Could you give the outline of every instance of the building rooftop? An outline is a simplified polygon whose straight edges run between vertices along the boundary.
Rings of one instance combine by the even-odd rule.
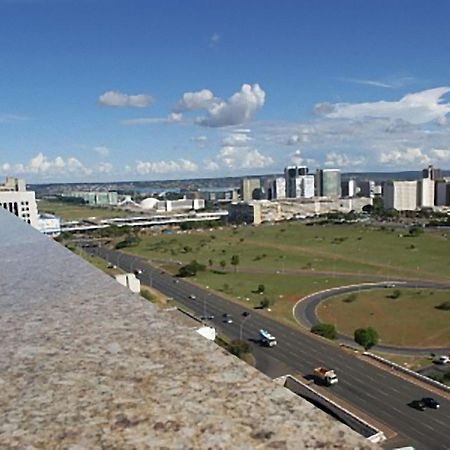
[[[0,210],[0,274],[0,448],[60,448],[83,449],[110,448],[130,449],[157,448],[356,448],[360,449],[373,447],[352,431],[214,344],[208,341],[172,316],[131,292],[66,249],[7,212]]]

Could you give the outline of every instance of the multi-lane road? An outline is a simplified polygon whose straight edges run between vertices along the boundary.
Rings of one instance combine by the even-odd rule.
[[[143,270],[138,276],[144,284],[149,285],[188,308],[199,316],[215,316],[210,322],[220,331],[231,338],[242,338],[253,342],[257,358],[261,359],[258,368],[272,375],[277,365],[282,373],[289,371],[300,373],[305,376],[310,375],[315,367],[324,365],[334,369],[339,377],[339,383],[331,388],[334,397],[340,398],[347,404],[371,417],[376,421],[397,432],[395,443],[397,447],[411,445],[418,449],[442,450],[450,448],[450,402],[442,395],[431,395],[441,403],[441,409],[418,411],[407,405],[412,401],[431,394],[424,388],[366,362],[342,350],[334,344],[282,324],[243,305],[228,300],[210,291],[191,284],[182,279],[177,279],[165,272],[159,270],[140,258],[99,247],[91,247],[84,250],[98,255],[125,270],[130,271]],[[277,338],[278,346],[271,348],[259,348],[257,341],[260,328],[268,329]],[[231,315],[234,323],[224,323],[224,313]],[[391,449],[393,444],[387,442],[386,447]],[[248,317],[243,316],[244,311],[250,313]]]

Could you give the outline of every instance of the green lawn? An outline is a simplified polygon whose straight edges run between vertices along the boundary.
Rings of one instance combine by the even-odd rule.
[[[86,206],[80,205],[74,205],[58,201],[38,200],[37,206],[40,213],[49,213],[57,215],[67,221],[82,219],[87,219],[91,218],[102,219],[118,217],[125,217],[130,215],[130,213],[119,209]]]
[[[348,302],[349,294],[334,297],[321,303],[317,309],[318,316],[323,322],[335,324],[339,332],[352,336],[356,328],[371,326],[378,331],[382,343],[388,344],[425,347],[450,345],[450,311],[440,310],[434,307],[450,299],[450,292],[438,290],[420,289],[400,289],[401,295],[398,299],[389,298],[396,289],[378,289],[358,293],[355,301]]]
[[[239,255],[241,271],[262,269],[275,271],[300,270],[341,272],[341,276],[356,273],[378,274],[387,278],[400,277],[449,280],[450,275],[447,269],[450,259],[450,244],[443,233],[426,233],[417,237],[405,237],[398,231],[384,231],[359,225],[320,225],[308,226],[296,223],[280,225],[217,230],[205,232],[192,232],[188,234],[144,237],[139,246],[127,251],[146,257],[165,260],[179,260],[185,262],[195,259],[207,265],[210,259],[217,268],[223,259],[229,268],[232,255]]]

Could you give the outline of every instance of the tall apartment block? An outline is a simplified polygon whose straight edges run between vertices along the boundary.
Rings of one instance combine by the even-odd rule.
[[[37,208],[34,191],[26,191],[26,186],[25,181],[17,178],[7,177],[5,183],[0,184],[0,206],[22,219],[22,220],[36,228],[38,228],[38,217]]]
[[[316,174],[316,195],[322,197],[336,198],[341,196],[341,171],[338,169],[317,169]]]
[[[309,175],[308,167],[304,166],[287,166],[284,172],[285,176],[286,190],[286,198],[309,198],[314,197],[315,191],[315,180],[313,175]]]

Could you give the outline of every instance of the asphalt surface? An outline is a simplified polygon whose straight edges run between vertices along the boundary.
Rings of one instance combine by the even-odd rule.
[[[199,316],[215,316],[210,322],[220,332],[233,339],[243,338],[251,342],[257,359],[257,368],[273,376],[279,363],[279,375],[289,372],[310,376],[315,367],[326,366],[335,370],[339,378],[339,382],[331,388],[335,397],[340,398],[398,433],[395,443],[396,447],[411,445],[418,449],[442,450],[450,448],[450,401],[439,395],[431,394],[442,405],[439,410],[418,411],[408,406],[410,401],[431,395],[429,391],[357,358],[342,350],[334,344],[279,323],[251,309],[223,298],[208,290],[193,285],[182,279],[178,279],[153,267],[140,258],[102,248],[85,248],[88,252],[96,254],[127,271],[144,270],[138,276],[142,283],[151,286],[185,306]],[[262,328],[266,329],[277,338],[278,345],[271,348],[260,347],[258,343],[258,331]],[[224,323],[223,313],[229,314],[234,321],[230,324]],[[246,318],[242,315],[244,311],[249,312],[250,316]],[[269,356],[259,361],[261,353]],[[384,447],[392,448],[388,442]],[[195,294],[195,300],[188,297]]]
[[[419,289],[421,288],[450,290],[450,285],[416,280],[415,282],[403,281],[386,281],[371,283],[365,283],[357,285],[339,287],[326,290],[310,295],[298,302],[294,308],[294,316],[297,322],[308,330],[314,325],[320,322],[316,314],[316,309],[319,304],[326,299],[339,295],[349,293],[356,293],[362,291],[390,287],[398,287]],[[399,347],[379,344],[373,348],[375,350],[402,355],[428,355],[431,353],[448,355],[450,352],[450,347],[429,347],[425,348],[409,347]],[[338,340],[343,343],[354,346],[356,345],[353,339],[342,334],[338,334]]]

